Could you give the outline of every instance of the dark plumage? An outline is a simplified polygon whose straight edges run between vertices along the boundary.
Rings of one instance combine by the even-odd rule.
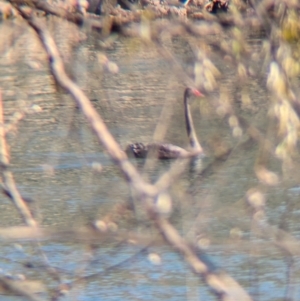
[[[181,157],[186,157],[190,155],[190,152],[180,147],[170,144],[162,144],[156,143],[146,144],[146,145],[142,143],[134,143],[127,146],[126,152],[129,156],[132,155],[137,158],[146,158],[149,153],[151,157],[151,153],[159,159],[173,159]]]
[[[194,127],[189,105],[188,101],[189,97],[193,95],[198,96],[203,96],[199,91],[193,88],[186,88],[184,92],[184,99],[185,117],[187,133],[188,134],[191,150],[189,151],[175,145],[163,143],[152,143],[148,144],[138,143],[129,144],[125,151],[129,157],[142,158],[146,158],[149,154],[160,159],[172,159],[188,157],[198,154],[203,156],[203,150],[197,138]]]

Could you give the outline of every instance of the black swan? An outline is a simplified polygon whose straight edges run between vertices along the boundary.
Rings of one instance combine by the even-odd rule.
[[[197,138],[195,131],[191,113],[190,110],[189,99],[191,95],[198,96],[203,96],[203,94],[196,89],[187,87],[184,92],[184,107],[186,126],[187,133],[189,140],[191,150],[186,150],[178,146],[172,145],[173,144],[157,143],[146,144],[140,143],[135,143],[128,145],[125,151],[129,157],[142,158],[146,158],[149,153],[150,153],[159,159],[172,159],[203,155],[203,150]]]

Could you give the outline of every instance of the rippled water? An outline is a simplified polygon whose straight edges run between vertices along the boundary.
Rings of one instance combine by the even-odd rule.
[[[31,204],[41,225],[65,227],[86,225],[96,219],[100,219],[112,209],[113,205],[129,198],[129,190],[119,171],[113,165],[94,136],[85,120],[76,107],[72,99],[57,87],[49,74],[44,52],[32,32],[28,32],[25,26],[17,22],[3,23],[0,28],[0,34],[14,31],[14,37],[4,43],[4,55],[0,59],[0,79],[7,121],[20,108],[37,104],[44,110],[40,113],[29,115],[21,121],[16,132],[10,133],[8,138],[11,152],[11,167],[21,193],[35,201]],[[119,143],[124,147],[130,142],[144,142],[151,141],[162,110],[167,104],[170,119],[164,140],[185,147],[187,143],[183,117],[182,96],[184,86],[179,75],[173,69],[155,50],[135,39],[118,38],[111,49],[105,51],[108,57],[118,65],[120,73],[112,74],[104,71],[97,60],[97,55],[101,50],[99,43],[100,36],[96,34],[77,44],[86,33],[79,34],[74,25],[49,20],[49,25],[58,43],[68,71],[89,97]],[[182,233],[187,236],[191,233],[210,238],[212,247],[208,250],[212,260],[217,266],[226,270],[248,290],[262,300],[281,300],[285,295],[287,266],[285,260],[275,247],[266,243],[252,247],[245,246],[250,236],[251,216],[247,214],[243,198],[247,190],[257,184],[253,169],[257,147],[254,143],[250,147],[234,150],[233,155],[210,171],[206,177],[187,172],[172,188],[175,205],[172,221]],[[61,271],[65,283],[81,275],[103,272],[72,291],[66,300],[151,300],[155,299],[170,300],[212,300],[208,289],[187,268],[178,255],[165,246],[152,246],[142,252],[143,246],[133,247],[121,245],[117,248],[114,244],[100,244],[91,252],[90,247],[80,244],[44,241],[40,247],[52,265]],[[32,244],[22,242],[18,245],[2,242],[1,268],[3,273],[23,273],[35,279],[42,279],[46,283],[54,284],[40,264],[45,263],[36,253]],[[291,189],[287,192],[284,187],[280,186],[266,193],[272,202],[268,203],[270,221],[278,224],[285,212],[289,212],[291,218],[287,221],[291,231],[297,235],[299,211],[297,202],[298,192]],[[197,131],[205,148],[209,149],[210,137],[220,137],[234,146],[239,142],[232,136],[226,121],[206,112],[202,105],[196,102],[192,105]],[[235,102],[237,111],[252,119],[259,127],[265,124],[266,108],[265,93],[258,82],[253,82],[249,90],[255,102],[260,108],[251,112],[242,110],[239,102]],[[5,195],[0,195],[0,222],[2,227],[22,224],[20,217]],[[175,39],[171,47],[185,69],[190,68],[193,57],[191,49],[179,39]],[[153,181],[170,166],[170,162],[159,162],[153,167],[143,173]],[[162,266],[151,265],[147,257],[153,251],[162,257]],[[245,242],[230,238],[230,231],[238,227],[244,234]],[[227,71],[224,81],[228,81],[228,88],[235,78],[224,62],[220,69]],[[100,162],[104,170],[99,174],[91,168],[94,162]],[[129,230],[139,229],[140,224],[130,223],[123,226]],[[253,51],[260,51],[260,40],[252,40]],[[132,160],[138,169],[143,172],[144,161]],[[37,268],[27,269],[23,264],[29,261],[36,264]],[[217,96],[212,93],[204,100],[209,103]],[[108,267],[124,262],[110,271],[105,271]],[[212,162],[209,157],[203,161],[205,166]],[[94,256],[92,263],[88,264],[92,252]],[[275,169],[280,164],[274,162]]]

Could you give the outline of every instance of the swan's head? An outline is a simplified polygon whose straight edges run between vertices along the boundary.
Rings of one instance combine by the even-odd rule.
[[[204,96],[200,91],[196,89],[191,87],[187,87],[185,90],[184,96],[187,98],[191,97],[192,96],[202,97]]]

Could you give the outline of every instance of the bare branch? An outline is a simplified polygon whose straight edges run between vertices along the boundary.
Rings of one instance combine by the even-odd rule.
[[[0,153],[1,171],[3,180],[3,184],[5,192],[9,195],[13,202],[16,207],[20,213],[25,223],[29,226],[36,226],[37,224],[30,211],[26,203],[22,198],[16,186],[12,173],[8,170],[9,166],[9,154],[7,148],[5,136],[6,135],[4,123],[3,110],[2,94],[0,94]]]

